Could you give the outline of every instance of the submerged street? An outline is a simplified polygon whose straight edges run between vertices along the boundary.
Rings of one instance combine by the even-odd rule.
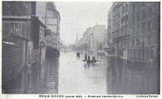
[[[33,2],[15,1],[11,2],[5,0],[2,4],[2,47],[2,93],[25,94],[23,93],[32,94],[100,94],[160,94],[160,22],[160,2],[54,2],[50,1],[46,2],[32,1]]]
[[[47,81],[46,84],[47,88],[46,92],[50,93],[54,93],[58,92],[60,94],[107,94],[121,93],[121,94],[125,93],[129,94],[130,93],[156,93],[158,88],[157,83],[158,85],[158,81],[156,77],[158,76],[158,67],[152,67],[157,65],[155,64],[148,64],[140,63],[136,62],[136,63],[127,62],[114,56],[103,56],[102,58],[97,57],[98,62],[95,64],[90,64],[88,67],[87,63],[83,62],[84,56],[82,53],[80,57],[76,57],[76,52],[74,51],[70,51],[72,52],[61,52],[59,59],[56,60],[55,58],[51,60],[50,61],[48,65],[48,72],[46,77]]]
[[[82,61],[83,59],[82,55],[80,58],[76,57],[76,53],[72,52],[67,52],[69,53],[61,53],[60,58],[59,76],[59,94],[63,94],[67,93],[74,94],[105,94],[107,93],[106,82],[106,66],[104,66],[104,62],[101,61],[101,62],[95,65],[90,65],[89,67]]]

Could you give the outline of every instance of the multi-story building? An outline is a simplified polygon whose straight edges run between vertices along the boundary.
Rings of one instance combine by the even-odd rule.
[[[138,2],[117,2],[113,4],[109,11],[108,18],[108,37],[110,38],[108,42],[111,44],[109,45],[114,45],[111,47],[115,50],[114,54],[118,56],[123,56],[128,59],[128,58],[133,61],[147,61],[152,57],[154,56],[151,54],[154,48],[155,51],[154,52],[156,53],[159,47],[159,41],[160,27],[159,23],[160,17],[159,11],[160,7],[159,8],[160,4],[155,2],[153,3],[148,2],[142,3]]]
[[[2,23],[3,23],[2,28],[3,32],[2,45],[2,53],[3,51],[2,58],[2,91],[5,93],[25,93],[29,92],[29,93],[38,91],[40,87],[42,82],[44,81],[45,75],[46,66],[45,66],[47,62],[44,62],[48,59],[47,57],[47,53],[49,49],[57,49],[52,51],[53,56],[56,56],[55,52],[59,53],[58,45],[59,39],[59,32],[56,32],[60,29],[59,28],[59,20],[55,21],[56,20],[49,20],[51,21],[55,24],[44,23],[50,18],[46,17],[44,19],[38,11],[38,9],[42,7],[37,3],[39,2],[31,2],[9,1],[2,2],[3,3]],[[52,36],[50,37],[54,40],[47,43],[48,35],[53,35],[51,31],[55,32],[58,36]],[[48,7],[53,5],[53,3],[47,2],[49,3],[44,2],[44,4],[48,5]],[[42,13],[42,15],[46,16],[48,12],[45,6],[45,13]],[[56,28],[58,28],[57,30],[51,30],[50,25]],[[58,12],[57,13],[53,13],[52,12],[53,16],[58,16]],[[50,45],[50,48],[48,47],[48,43],[51,43],[54,45]],[[57,44],[54,44],[53,43],[53,41],[56,41]],[[55,12],[55,10],[51,8],[52,11]],[[54,17],[49,17],[52,18]]]
[[[91,45],[94,45],[91,47],[96,49],[94,50],[102,50],[104,47],[104,43],[107,38],[106,32],[106,28],[105,25],[96,25],[92,27],[93,31],[92,32],[92,37],[93,41]]]
[[[39,54],[39,33],[36,28],[33,28],[34,24],[36,25],[37,21],[35,17],[31,15],[34,15],[34,11],[32,7],[36,4],[35,3],[29,2],[3,2],[3,42],[3,48],[2,46],[3,54],[3,60],[2,58],[3,64],[2,68],[3,66],[2,72],[3,70],[3,77],[2,75],[3,81],[2,85],[3,83],[2,89],[3,87],[3,92],[14,92],[25,91],[26,89],[26,93],[32,86],[31,85],[31,76],[31,65],[37,64],[40,62],[39,58],[35,57],[31,57],[32,53],[32,51],[36,51],[35,52],[33,56],[37,56],[40,57]],[[22,84],[22,79],[24,79],[23,82]],[[13,82],[13,84],[10,83]],[[23,84],[22,85],[22,86],[19,85]],[[14,11],[17,10],[16,12]],[[37,67],[36,65],[34,66]]]
[[[95,25],[95,26],[87,28],[83,35],[83,36],[79,41],[77,44],[77,46],[83,50],[87,53],[91,54],[92,55],[97,55],[97,51],[99,50],[103,50],[105,42],[107,36],[106,35],[106,29],[104,25]]]
[[[57,50],[59,52],[60,36],[60,14],[56,8],[55,4],[52,2],[46,2],[48,3],[41,2],[37,2],[36,7],[39,7],[39,9],[36,9],[36,17],[37,15],[39,19],[46,25],[48,29],[46,34],[46,38],[47,44],[48,46],[53,48]]]
[[[108,43],[112,50],[110,51],[112,55],[108,56],[108,64],[112,64],[108,66],[108,87],[109,93],[127,94],[131,93],[138,94],[144,93],[145,94],[152,94],[159,93],[160,91],[160,69],[159,71],[160,66],[160,62],[159,58],[160,58],[159,52],[160,44],[160,3],[158,2],[116,2],[114,3],[113,3],[108,13]]]
[[[115,49],[115,53],[113,53],[117,55],[122,54],[121,51],[123,48],[127,48],[124,46],[128,44],[126,44],[126,40],[127,40],[129,35],[128,33],[128,29],[130,25],[128,25],[128,22],[131,22],[129,21],[128,20],[128,5],[129,4],[120,2],[118,3],[114,3],[110,9],[109,11],[108,20],[109,24],[108,22],[108,37],[110,38],[109,41],[110,45],[113,41],[113,46]],[[129,18],[130,16],[132,14],[129,14]]]
[[[59,34],[60,28],[60,15],[56,8],[54,4],[50,3],[47,3],[46,8],[47,10],[46,11],[47,15],[45,16],[46,18],[46,23],[45,23],[50,30],[51,30],[51,34],[49,35],[47,35],[47,39],[49,40],[49,43],[46,44],[48,44],[52,46],[54,46],[52,47],[59,51],[59,47],[60,37],[60,32]]]

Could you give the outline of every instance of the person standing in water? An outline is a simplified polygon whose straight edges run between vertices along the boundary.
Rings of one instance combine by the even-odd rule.
[[[92,58],[92,63],[96,63],[97,60],[96,59],[94,55]]]
[[[88,67],[90,63],[91,62],[90,57],[89,55],[87,61]]]
[[[83,61],[87,61],[87,55],[86,53]]]

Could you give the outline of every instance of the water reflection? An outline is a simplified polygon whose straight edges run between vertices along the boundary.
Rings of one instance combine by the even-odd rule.
[[[45,92],[50,93],[58,93],[58,80],[59,74],[58,76],[59,62],[59,58],[57,57],[49,57],[47,61],[47,69],[46,73],[47,71],[46,79],[47,77],[46,82],[47,82],[46,85],[47,91]]]
[[[105,94],[107,93],[106,82],[106,66],[100,63],[98,64],[88,64],[84,62],[83,63],[84,58],[84,54],[83,56],[82,54],[80,58],[77,58],[74,52],[69,52],[71,53],[62,53],[61,57],[60,55],[60,60],[59,77],[59,94]]]
[[[143,63],[138,62],[134,62],[126,61],[117,57],[113,56],[109,56],[108,58],[107,56],[107,66],[108,64],[107,73],[107,85],[108,93],[121,94],[146,94],[146,93],[150,94],[154,94],[159,93],[159,87],[160,89],[159,80],[160,79],[159,76],[160,75],[159,72],[160,72],[159,67],[159,62]]]

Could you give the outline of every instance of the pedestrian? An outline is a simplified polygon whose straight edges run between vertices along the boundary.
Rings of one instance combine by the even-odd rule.
[[[88,56],[87,63],[89,65],[91,61],[90,60],[90,56]]]
[[[87,54],[85,54],[85,57],[83,61],[87,61]]]
[[[78,51],[77,53],[77,57],[80,57],[80,53]]]
[[[96,61],[95,56],[93,56],[92,59],[92,63],[96,63],[97,59]]]

